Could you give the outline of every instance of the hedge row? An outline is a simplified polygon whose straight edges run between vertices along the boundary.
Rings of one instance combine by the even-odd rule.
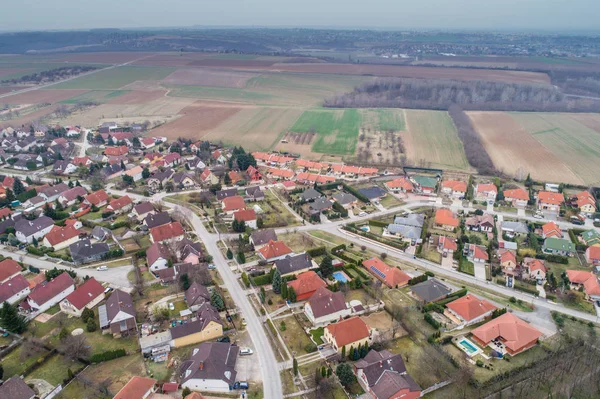
[[[327,248],[324,246],[320,246],[322,247],[318,247],[310,249],[306,251],[311,257],[321,256],[322,255],[326,255],[327,253]]]
[[[347,183],[342,183],[345,190],[346,190],[355,196],[356,198],[365,203],[370,203],[370,200],[363,194],[354,188],[346,184]]]
[[[531,294],[535,296],[539,295],[538,291],[535,289],[531,289],[527,287],[515,284],[514,287],[514,289],[527,293]]]
[[[559,255],[543,254],[538,254],[535,256],[538,260],[539,259],[547,260],[548,262],[564,264],[568,264],[568,257]]]
[[[331,248],[331,253],[335,254],[337,252],[341,250],[346,250],[346,246],[345,244],[341,244],[337,246]]]
[[[390,224],[382,221],[376,220],[369,220],[369,225],[377,227],[388,227],[389,225]]]
[[[412,286],[413,285],[426,281],[428,279],[428,275],[424,274],[421,275],[413,278],[412,278],[408,281],[408,285]]]
[[[467,289],[461,289],[451,294],[445,298],[436,302],[442,306],[467,294]]]
[[[437,329],[441,328],[440,327],[440,323],[433,318],[429,313],[426,313],[424,316],[424,320],[434,328]]]
[[[352,265],[346,268],[354,270],[362,279],[369,280],[370,278],[369,276],[357,267]]]
[[[126,352],[125,349],[117,349],[115,350],[108,351],[101,353],[95,354],[90,357],[89,360],[92,363],[97,363],[112,360],[117,358],[126,356]]]
[[[356,259],[347,255],[342,252],[334,254],[341,259],[356,265],[363,263],[361,259]]]
[[[273,281],[272,280],[271,274],[266,274],[264,275],[252,278],[251,280],[253,285],[260,286],[269,284]]]

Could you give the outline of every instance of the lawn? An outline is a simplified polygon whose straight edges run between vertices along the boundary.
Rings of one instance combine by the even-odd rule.
[[[64,379],[68,378],[68,368],[75,373],[85,366],[77,361],[72,361],[61,355],[54,355],[38,368],[26,377],[27,380],[34,379],[43,379],[55,386],[63,382]]]
[[[322,345],[323,343],[322,337],[324,333],[324,328],[322,327],[320,327],[309,331],[313,339],[317,345]]]
[[[267,190],[265,193],[265,200],[254,203],[259,206],[264,212],[259,216],[263,219],[263,228],[274,228],[292,226],[300,225],[299,220],[275,197],[273,193]]]
[[[298,322],[294,317],[288,317],[286,318],[280,319],[273,322],[280,333],[289,350],[296,353],[298,355],[309,353],[306,348],[312,345],[314,345]],[[285,322],[285,331],[282,331],[282,327],[281,322]]]
[[[54,89],[79,89],[102,90],[116,90],[135,81],[144,80],[161,80],[177,69],[176,68],[162,67],[122,66],[113,69],[105,70],[92,74],[61,83],[52,87]]]
[[[30,366],[39,358],[49,351],[42,349],[38,355],[34,356],[21,360],[21,353],[23,346],[21,345],[16,349],[11,352],[6,356],[2,359],[1,364],[4,369],[4,374],[3,379],[5,380],[14,375],[20,375],[24,372],[26,368]]]
[[[315,152],[337,155],[352,155],[355,151],[358,138],[358,134],[361,123],[361,114],[355,109],[346,109],[344,110],[315,110],[305,111],[291,128],[290,131],[295,132],[306,132],[315,131],[318,137],[311,148]]]
[[[403,202],[398,199],[394,196],[390,194],[391,195],[387,195],[380,200],[380,203],[384,208],[389,209],[398,206],[402,205]]]
[[[493,369],[489,369],[482,367],[474,367],[474,376],[478,381],[483,383],[493,377],[504,373],[510,370],[539,361],[548,355],[547,353],[541,345],[537,345],[515,356],[510,357],[510,362],[502,359],[494,359],[486,360],[480,355],[475,356],[473,360],[482,360],[485,364],[490,365]]]
[[[312,248],[317,247],[323,245],[312,238],[308,235],[300,232],[296,233],[291,232],[284,234],[278,234],[278,240],[284,242],[296,253],[300,253]]]
[[[83,398],[106,399],[111,399],[111,396],[103,395],[100,391],[93,387],[87,386],[81,382],[77,380],[73,380],[68,386],[61,391],[57,398],[62,399],[79,399]]]
[[[83,372],[84,376],[96,383],[100,383],[108,379],[110,381],[109,390],[114,393],[118,392],[133,376],[147,376],[141,354],[135,354],[97,364],[92,365]]]
[[[474,264],[466,259],[465,257],[461,257],[459,261],[458,271],[474,276]]]

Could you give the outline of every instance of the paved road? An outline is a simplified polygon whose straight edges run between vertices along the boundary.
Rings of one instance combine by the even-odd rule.
[[[5,246],[0,246],[0,254],[7,257],[12,257],[13,259],[18,261],[22,258],[24,263],[27,265],[31,265],[40,269],[52,269],[56,267],[74,271],[78,276],[82,278],[87,275],[94,278],[99,281],[108,283],[114,286],[128,288],[132,286],[127,277],[127,275],[133,268],[133,266],[123,266],[111,268],[106,271],[98,271],[92,268],[79,268],[73,267],[63,264],[59,264],[53,260],[42,260],[38,258],[27,255],[23,255],[17,252],[8,251]]]

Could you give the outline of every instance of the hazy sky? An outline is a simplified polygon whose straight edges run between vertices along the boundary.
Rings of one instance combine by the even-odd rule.
[[[600,0],[76,0],[0,0],[0,9],[11,19],[1,18],[0,30],[62,29],[114,27],[147,27],[204,25],[211,26],[235,25],[246,26],[308,26],[414,28],[510,30],[600,30]]]

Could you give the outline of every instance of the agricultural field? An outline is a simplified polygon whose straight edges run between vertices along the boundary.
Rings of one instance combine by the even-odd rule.
[[[52,86],[55,89],[77,89],[100,90],[116,90],[126,85],[138,80],[160,80],[165,78],[175,70],[174,68],[164,67],[150,67],[128,66],[124,66],[105,70],[93,74],[74,79]]]
[[[130,91],[120,90],[93,90],[67,99],[60,102],[66,104],[75,104],[81,102],[88,102],[103,103],[108,102],[126,94]]]
[[[587,185],[598,183],[600,174],[600,114],[539,113],[469,112],[470,117],[496,167],[506,173],[515,175],[518,171],[524,175],[531,173],[532,177],[541,180]]]
[[[466,170],[470,169],[463,147],[451,118],[446,111],[416,110],[405,110],[405,117],[408,134],[404,136],[404,143],[406,147],[408,160],[414,165],[455,170]]]

